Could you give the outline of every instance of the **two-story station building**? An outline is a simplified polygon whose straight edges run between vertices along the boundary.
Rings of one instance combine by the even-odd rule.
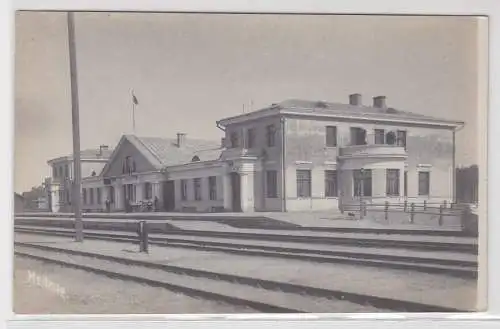
[[[427,200],[431,202],[453,201],[455,188],[455,133],[464,123],[425,116],[387,107],[385,96],[374,97],[370,106],[362,105],[361,94],[352,94],[347,104],[300,100],[287,100],[256,111],[218,120],[216,126],[225,133],[221,143],[191,139],[180,133],[175,139],[145,138],[129,135],[123,136],[99,175],[83,180],[84,210],[104,210],[104,200],[110,200],[112,211],[123,211],[125,202],[133,203],[158,198],[162,211],[195,211],[199,212],[220,211],[238,212],[269,211],[307,211],[339,209],[345,203],[357,202],[361,196],[367,202],[401,201],[420,202]]]
[[[50,208],[54,212],[66,212],[71,211],[72,190],[73,180],[73,155],[68,155],[49,160],[48,164],[51,168],[51,177],[45,181],[45,187],[48,195],[46,196],[50,203]],[[108,161],[111,151],[107,145],[102,145],[97,149],[88,149],[80,151],[81,167],[82,177],[93,179],[98,176]]]

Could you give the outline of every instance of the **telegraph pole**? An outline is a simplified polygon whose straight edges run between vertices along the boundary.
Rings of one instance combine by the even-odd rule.
[[[75,41],[74,12],[67,12],[68,38],[70,74],[72,109],[73,153],[73,163],[74,167],[73,174],[73,203],[75,219],[75,239],[78,243],[83,241],[83,225],[82,218],[81,195],[81,165],[80,142],[79,111],[79,101],[77,79],[76,48]]]

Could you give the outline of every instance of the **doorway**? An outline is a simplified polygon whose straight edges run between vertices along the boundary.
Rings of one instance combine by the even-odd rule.
[[[170,180],[163,183],[163,203],[165,211],[169,212],[174,211],[175,207],[175,184],[173,180]]]
[[[242,211],[241,202],[241,179],[239,174],[234,172],[230,174],[231,180],[232,202],[232,211],[235,212],[240,212]]]

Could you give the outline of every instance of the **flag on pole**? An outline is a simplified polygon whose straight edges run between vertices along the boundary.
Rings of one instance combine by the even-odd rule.
[[[134,93],[133,89],[132,92],[132,100],[135,105],[138,105],[138,100]]]

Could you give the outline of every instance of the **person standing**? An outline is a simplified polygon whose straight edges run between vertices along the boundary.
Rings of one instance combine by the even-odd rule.
[[[154,210],[155,212],[159,211],[159,200],[157,196],[155,196],[154,201]]]
[[[106,210],[109,214],[110,210],[110,200],[108,199],[107,198],[105,202]]]

